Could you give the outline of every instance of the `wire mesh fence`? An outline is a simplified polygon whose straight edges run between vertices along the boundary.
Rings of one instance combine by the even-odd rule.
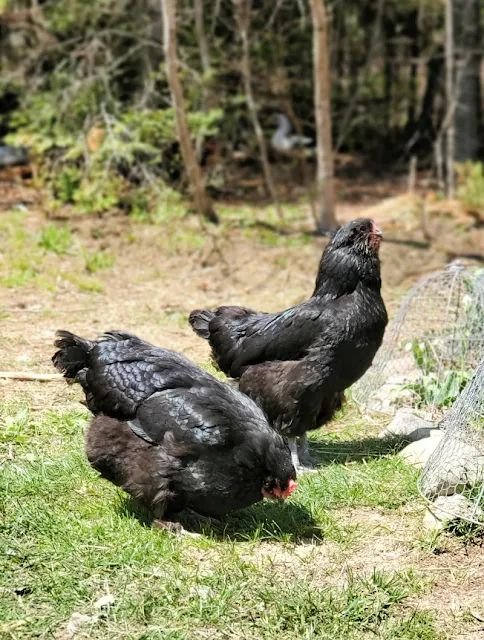
[[[477,367],[472,377],[452,407],[446,414],[438,426],[446,431],[439,444],[425,465],[419,484],[420,493],[431,502],[443,496],[454,496],[452,500],[440,501],[439,508],[445,510],[452,517],[484,525],[484,357]]]
[[[440,271],[426,276],[415,285],[404,299],[397,313],[387,330],[384,342],[367,373],[352,388],[353,399],[365,409],[391,413],[404,405],[418,410],[423,416],[433,420],[441,418],[448,407],[452,405],[465,385],[484,352],[484,269],[472,269],[455,261]]]

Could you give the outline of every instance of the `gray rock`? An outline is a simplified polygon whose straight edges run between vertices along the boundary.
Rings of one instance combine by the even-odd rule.
[[[440,496],[430,505],[423,521],[423,525],[426,530],[439,531],[444,529],[452,522],[459,519],[474,521],[478,521],[482,519],[483,515],[482,509],[475,503],[473,503],[464,496],[457,493],[450,496]]]
[[[430,461],[421,482],[421,488],[424,495],[430,498],[438,496],[449,496],[461,491],[466,487],[472,487],[484,481],[484,450],[462,440],[453,435],[447,437],[442,447],[434,459]]]
[[[409,444],[398,454],[408,463],[417,467],[423,467],[427,462],[441,441],[443,434],[443,432],[437,429],[430,430],[429,436]]]
[[[429,436],[431,431],[435,428],[432,422],[426,420],[414,414],[412,410],[408,408],[401,408],[396,413],[392,421],[379,434],[379,438],[391,438],[400,437],[411,442],[413,442]]]

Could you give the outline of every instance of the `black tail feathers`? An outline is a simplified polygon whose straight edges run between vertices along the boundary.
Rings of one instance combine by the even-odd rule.
[[[215,313],[212,311],[204,309],[205,310],[194,310],[190,313],[189,318],[189,322],[192,328],[196,334],[205,339],[208,339],[210,335],[209,326],[210,321],[215,317]]]
[[[75,379],[78,373],[88,365],[87,358],[89,352],[95,344],[91,341],[81,338],[67,331],[61,330],[56,332],[57,338],[53,344],[59,349],[52,358],[52,361],[57,370],[64,374],[64,377],[68,379]]]

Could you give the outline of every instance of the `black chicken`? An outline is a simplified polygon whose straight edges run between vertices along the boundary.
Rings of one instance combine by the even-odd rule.
[[[348,223],[336,232],[322,254],[313,295],[308,300],[279,313],[260,313],[243,307],[223,306],[215,310],[194,310],[188,319],[195,332],[210,342],[214,360],[227,375],[239,379],[239,389],[258,402],[275,428],[288,437],[293,461],[296,467],[300,467],[295,437],[301,438],[305,455],[307,451],[306,431],[317,428],[330,419],[342,403],[344,390],[360,378],[370,365],[382,341],[387,320],[387,314],[381,295],[380,263],[378,253],[382,234],[371,219],[361,218]]]
[[[66,331],[58,331],[55,346],[59,349],[52,358],[54,365],[68,380],[78,382],[84,389],[87,405],[94,415],[87,437],[86,450],[90,463],[104,477],[122,488],[152,510],[159,524],[165,526],[182,508],[189,508],[202,515],[217,516],[251,505],[264,497],[287,498],[296,487],[294,469],[289,451],[282,437],[273,431],[259,407],[245,395],[215,379],[178,353],[156,347],[130,334],[110,331],[95,341],[86,340]],[[169,528],[179,528],[170,521]]]

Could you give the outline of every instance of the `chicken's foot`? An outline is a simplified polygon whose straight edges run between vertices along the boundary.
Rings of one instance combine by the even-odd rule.
[[[178,536],[182,536],[198,538],[202,535],[197,533],[188,531],[178,522],[155,519],[152,524],[152,527],[162,529],[170,532]]]

